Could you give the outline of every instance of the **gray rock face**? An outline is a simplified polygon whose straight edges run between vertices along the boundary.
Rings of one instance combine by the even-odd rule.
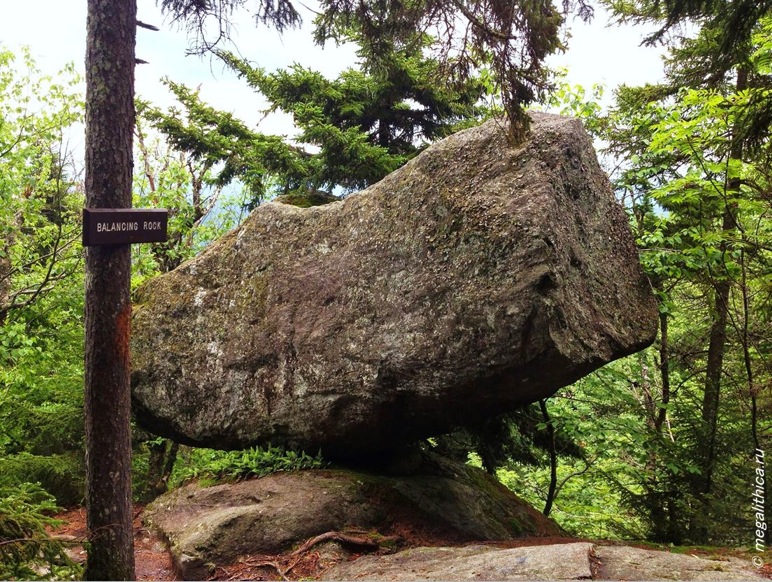
[[[442,432],[545,397],[613,359],[638,351],[653,341],[656,329],[656,305],[641,270],[626,219],[598,163],[590,140],[578,121],[546,114],[533,114],[531,138],[521,147],[511,147],[495,120],[443,140],[379,183],[338,203],[306,209],[271,203],[258,208],[241,226],[179,269],[148,282],[139,292],[133,320],[132,363],[133,404],[139,422],[152,431],[194,445],[227,448],[270,442],[338,455],[369,453]]]
[[[457,580],[593,580],[592,566],[589,555],[593,544],[584,542],[563,544],[501,549],[489,546],[439,547],[420,547],[385,556],[366,556],[353,561],[342,563],[326,571],[320,579],[326,580],[378,580],[399,581],[432,580],[438,581]]]
[[[595,546],[594,555],[598,564],[598,578],[613,580],[747,580],[763,579],[762,575],[752,564],[751,560],[725,556],[709,558],[622,546]]]
[[[708,559],[659,551],[645,550],[632,547],[612,547],[583,542],[555,545],[531,546],[508,549],[500,549],[489,546],[478,546],[431,548],[414,548],[388,556],[366,556],[350,562],[344,562],[326,571],[321,578],[325,580],[382,580],[386,581],[417,580],[624,580],[751,580],[762,579],[761,575],[753,570],[750,562],[734,558]]]
[[[415,531],[420,537],[431,536],[457,542],[473,540],[506,540],[527,536],[554,536],[563,533],[556,524],[529,506],[483,471],[430,455],[421,470],[413,475],[388,477],[344,470],[320,470],[274,475],[233,484],[223,484],[203,488],[193,483],[160,497],[147,508],[144,519],[168,540],[176,567],[183,579],[207,579],[212,573],[209,564],[226,565],[246,554],[274,554],[288,550],[309,538],[331,531],[361,529],[386,535]]]

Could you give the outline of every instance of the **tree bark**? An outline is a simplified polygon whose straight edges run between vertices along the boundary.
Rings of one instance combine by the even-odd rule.
[[[668,405],[670,400],[670,371],[669,348],[669,339],[668,335],[669,329],[667,313],[660,313],[660,363],[659,367],[662,386],[662,392],[661,404],[664,405],[657,410],[654,426],[657,433],[661,434],[663,425],[667,417],[667,409],[663,407]]]
[[[5,252],[0,256],[0,327],[5,323],[10,303],[10,294],[11,286],[10,282],[11,264],[7,256],[10,244],[6,242],[1,249]]]
[[[548,412],[546,405],[546,400],[540,400],[539,404],[543,419],[547,425],[547,430],[549,438],[550,476],[550,482],[545,506],[542,513],[547,517],[549,516],[556,496],[557,478],[557,456],[555,438],[555,431],[554,426]]]
[[[702,407],[702,418],[704,430],[702,445],[703,449],[703,461],[701,469],[702,485],[698,492],[704,494],[709,494],[712,489],[712,475],[715,463],[721,381],[727,334],[729,298],[730,294],[730,281],[723,279],[715,283],[714,292],[713,321],[710,332],[706,373]]]
[[[130,280],[130,246],[91,246],[86,252],[85,367],[85,392],[88,553],[85,575],[87,580],[135,580],[132,520],[129,349],[131,306],[129,294]],[[132,166],[132,143],[134,120],[134,80],[136,21],[136,0],[88,0],[86,75],[86,165],[85,186],[88,208],[131,208]]]
[[[163,439],[159,442],[149,441],[148,446],[150,452],[148,472],[148,493],[154,498],[166,492],[168,488],[168,482],[174,467],[179,447],[178,443],[167,439]]]

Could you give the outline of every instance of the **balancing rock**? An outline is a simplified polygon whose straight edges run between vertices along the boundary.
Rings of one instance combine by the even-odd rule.
[[[394,448],[408,441],[435,435],[546,397],[610,361],[642,349],[654,341],[658,311],[648,282],[642,272],[625,213],[616,201],[589,138],[578,120],[533,112],[530,136],[522,145],[511,146],[501,122],[495,120],[445,138],[378,183],[339,202],[305,209],[275,202],[259,206],[242,225],[175,270],[150,281],[139,290],[133,316],[132,359],[132,397],[137,420],[149,430],[185,443],[216,448],[235,448],[270,442],[346,458]]]

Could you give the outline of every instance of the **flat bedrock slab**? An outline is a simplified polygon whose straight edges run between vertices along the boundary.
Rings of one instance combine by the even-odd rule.
[[[752,564],[750,559],[744,560],[733,557],[728,557],[709,559],[694,556],[623,546],[596,546],[594,552],[599,564],[597,575],[598,579],[619,580],[743,580],[764,578]]]
[[[138,421],[151,431],[193,445],[227,448],[269,443],[344,456],[367,454],[447,431],[545,397],[613,359],[635,352],[652,342],[657,328],[656,302],[641,269],[627,219],[598,163],[590,138],[577,120],[534,112],[531,136],[521,147],[511,147],[499,122],[493,121],[442,140],[374,186],[339,202],[306,209],[271,202],[260,207],[236,230],[228,234],[195,259],[147,283],[137,294],[132,333],[133,403]]]
[[[367,556],[348,562],[341,563],[325,571],[321,578],[325,580],[382,580],[386,581],[417,580],[601,580],[641,581],[648,580],[755,580],[764,578],[747,562],[734,558],[717,560],[623,546],[606,546],[583,542],[500,549],[484,546],[430,548],[422,547],[384,556]]]
[[[354,580],[358,579],[399,581],[422,580],[569,580],[592,579],[592,570],[589,555],[593,544],[581,542],[565,544],[499,549],[487,546],[443,547],[420,547],[385,556],[365,556],[354,561],[342,563],[326,571],[321,580]]]
[[[227,565],[246,554],[273,554],[287,551],[310,538],[330,531],[361,530],[376,531],[384,535],[407,532],[458,543],[475,540],[506,540],[526,536],[560,536],[563,532],[556,524],[529,506],[483,471],[430,455],[424,461],[426,466],[417,474],[390,477],[345,470],[318,470],[276,474],[244,482],[203,487],[191,484],[160,497],[146,509],[145,520],[169,541],[172,555],[182,579],[205,579],[211,575],[211,565]]]

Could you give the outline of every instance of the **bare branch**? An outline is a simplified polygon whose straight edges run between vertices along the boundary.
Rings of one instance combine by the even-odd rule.
[[[153,31],[158,31],[161,30],[157,27],[153,25],[148,24],[141,21],[137,20],[136,24],[139,27]]]

